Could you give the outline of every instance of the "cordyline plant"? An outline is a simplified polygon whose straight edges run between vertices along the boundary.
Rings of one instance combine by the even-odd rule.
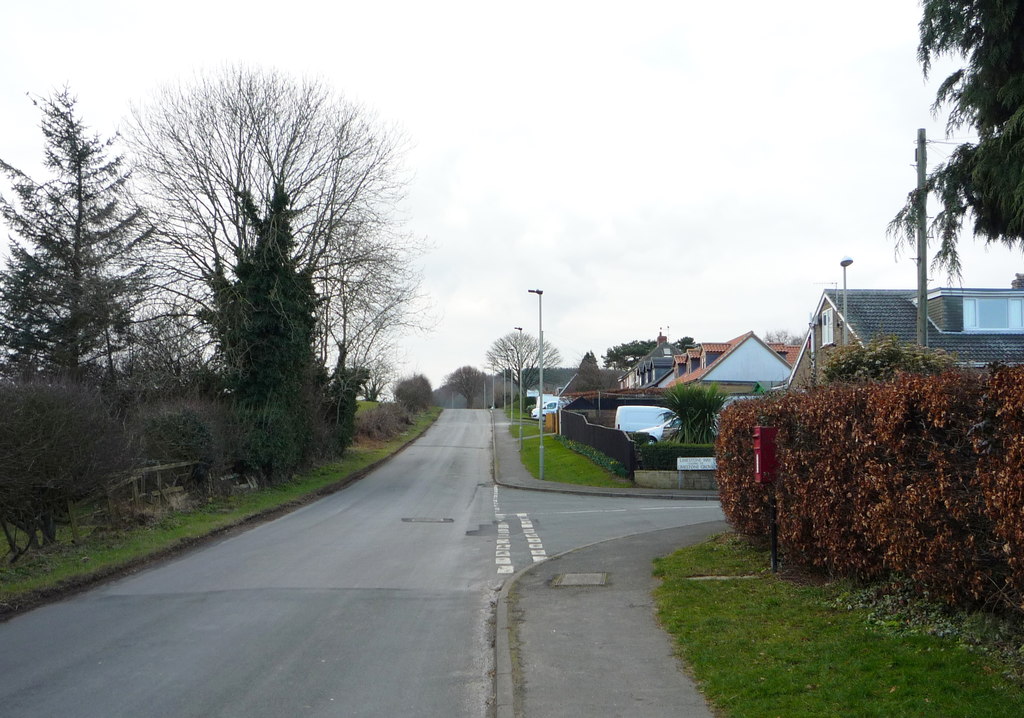
[[[726,395],[721,392],[717,384],[706,385],[686,384],[678,384],[666,389],[664,396],[666,408],[680,420],[680,427],[674,441],[686,444],[708,444],[714,442],[717,426],[717,417],[725,403]]]

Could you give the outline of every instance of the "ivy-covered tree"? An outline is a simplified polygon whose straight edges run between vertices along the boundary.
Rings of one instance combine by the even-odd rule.
[[[939,87],[934,108],[950,107],[947,134],[966,127],[975,131],[979,141],[962,143],[927,176],[926,191],[936,196],[942,206],[932,222],[932,232],[941,239],[934,261],[957,276],[961,269],[956,244],[962,224],[972,218],[974,235],[987,243],[1000,242],[1011,247],[1024,247],[1024,0],[924,0],[918,54],[926,77],[936,59],[946,54],[963,58],[966,64],[949,75]],[[917,218],[916,189],[889,228],[902,241],[913,242]]]
[[[41,127],[45,142],[44,164],[53,177],[40,183],[1,159],[0,169],[13,186],[13,200],[0,196],[0,214],[15,233],[6,267],[0,275],[0,339],[4,348],[2,360],[8,370],[22,374],[64,373],[78,378],[90,373],[114,377],[115,359],[129,332],[134,308],[143,290],[144,272],[136,260],[138,248],[154,232],[142,211],[134,206],[127,189],[128,175],[121,156],[109,156],[112,142],[90,134],[76,112],[76,98],[66,89],[36,103],[43,113]]]
[[[224,266],[217,265],[211,283],[215,288],[216,311],[207,316],[217,337],[225,384],[243,420],[245,435],[245,463],[269,480],[286,477],[307,457],[312,441],[314,360],[313,346],[315,323],[316,294],[309,270],[299,270],[293,255],[292,213],[287,193],[279,185],[263,215],[248,196],[242,205],[254,230],[254,243],[240,252],[232,272],[236,280],[228,280]]]

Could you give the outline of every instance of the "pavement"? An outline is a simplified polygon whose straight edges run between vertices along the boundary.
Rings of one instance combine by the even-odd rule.
[[[729,528],[724,522],[713,522],[640,534],[586,546],[537,563],[511,576],[500,592],[496,612],[496,718],[610,718],[614,717],[675,718],[713,718],[713,714],[674,650],[671,639],[657,623],[652,593],[657,581],[652,575],[652,560]],[[595,495],[675,499],[717,499],[715,492],[629,488],[599,488],[541,482],[528,474],[518,457],[518,441],[508,433],[509,421],[501,411],[492,411],[495,483],[512,488]]]

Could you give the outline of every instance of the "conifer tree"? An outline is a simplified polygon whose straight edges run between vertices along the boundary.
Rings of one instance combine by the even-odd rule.
[[[935,262],[959,275],[960,265],[956,244],[961,227],[968,218],[973,218],[973,233],[988,243],[999,242],[1011,247],[1024,248],[1024,0],[924,0],[918,54],[926,77],[936,59],[944,55],[964,58],[966,64],[949,75],[939,86],[934,110],[949,106],[947,134],[966,127],[977,133],[978,141],[961,143],[944,163],[938,166],[927,176],[926,191],[937,196],[941,206],[932,226],[940,241]],[[913,244],[917,217],[916,189],[890,226],[890,231],[903,241]]]
[[[43,116],[41,125],[46,147],[44,165],[53,177],[40,183],[1,159],[0,169],[13,187],[13,200],[0,196],[0,214],[14,233],[8,263],[0,275],[0,339],[3,345],[2,362],[7,370],[25,375],[63,373],[80,379],[88,374],[114,376],[116,356],[130,330],[133,309],[143,290],[144,271],[136,261],[137,249],[154,232],[141,210],[133,206],[127,190],[128,175],[121,156],[108,156],[112,142],[90,134],[76,112],[76,98],[66,89],[38,102]]]

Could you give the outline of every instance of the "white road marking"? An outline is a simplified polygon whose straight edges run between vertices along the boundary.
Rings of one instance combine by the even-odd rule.
[[[500,508],[498,487],[494,486],[493,501],[498,535],[495,546],[495,558],[496,570],[498,574],[505,574],[514,573],[515,568],[511,558],[511,529],[508,519],[512,516],[518,519],[523,536],[526,541],[529,554],[533,562],[542,562],[548,558],[546,551],[530,517],[528,513],[504,514]],[[561,512],[565,513],[590,513],[588,512]]]
[[[587,514],[620,513],[647,511],[677,511],[700,510],[711,508],[718,508],[718,502],[714,501],[708,501],[705,505],[665,506],[607,509],[577,510],[559,511],[548,511],[540,512],[541,515],[564,515]]]

